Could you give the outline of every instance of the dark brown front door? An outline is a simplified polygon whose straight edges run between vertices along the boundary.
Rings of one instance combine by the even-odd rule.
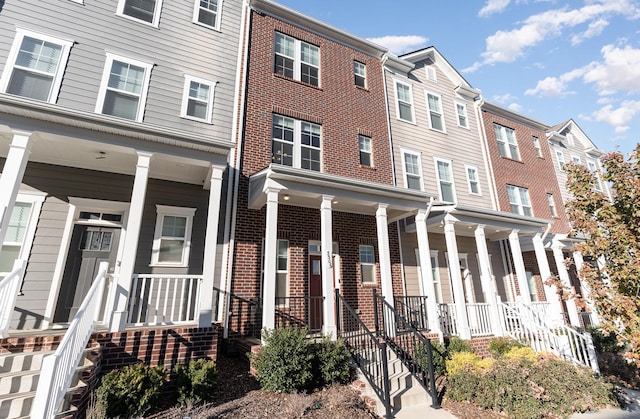
[[[322,328],[323,317],[322,282],[321,257],[320,255],[310,255],[309,260],[309,295],[311,298],[309,304],[309,325],[310,331],[320,331]]]

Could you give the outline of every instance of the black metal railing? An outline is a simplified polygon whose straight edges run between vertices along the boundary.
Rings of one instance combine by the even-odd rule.
[[[227,317],[223,322],[228,331],[228,338],[249,337],[261,339],[262,319],[262,303],[260,298],[244,298],[227,291],[223,291],[214,287],[214,313],[218,311],[218,305],[220,293],[224,294],[223,304],[228,304]]]
[[[401,314],[413,328],[419,331],[429,331],[429,326],[427,314],[427,296],[394,296],[394,304],[396,312]]]
[[[430,340],[423,335],[408,319],[403,316],[401,311],[390,305],[382,295],[378,295],[374,289],[373,293],[374,307],[374,316],[376,335],[383,338],[411,373],[430,394],[432,399],[432,407],[436,409],[440,408],[440,396],[436,386],[433,359],[433,349]],[[405,308],[401,305],[400,309]]]
[[[278,328],[286,327],[305,328],[311,333],[318,333],[322,331],[323,319],[323,312],[324,296],[302,296],[300,297],[276,297],[275,318],[275,327]]]
[[[336,320],[338,337],[342,338],[349,349],[354,360],[360,368],[369,383],[384,406],[386,419],[392,417],[386,344],[375,336],[362,321],[358,315],[336,289]]]

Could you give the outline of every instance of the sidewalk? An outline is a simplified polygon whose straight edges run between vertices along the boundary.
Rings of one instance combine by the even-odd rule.
[[[625,389],[621,391],[626,402],[626,405],[624,409],[616,409],[612,408],[599,410],[594,412],[580,413],[573,414],[569,419],[621,419],[640,418],[640,391]]]

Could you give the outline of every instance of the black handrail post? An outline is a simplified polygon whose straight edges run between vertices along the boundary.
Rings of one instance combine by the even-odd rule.
[[[433,358],[432,344],[430,339],[426,339],[427,343],[426,347],[428,359],[428,371],[430,379],[431,394],[432,400],[432,407],[437,409],[441,408],[438,396],[438,392],[436,387],[434,371]]]
[[[380,336],[379,317],[378,311],[377,296],[376,289],[373,289],[373,298],[374,314],[374,318],[375,326],[376,336]]]
[[[387,402],[385,404],[385,417],[390,419],[392,418],[391,405],[390,391],[388,368],[387,349],[386,351],[387,345],[378,341],[378,348],[381,353],[381,357],[383,372],[383,385],[384,397]]]
[[[339,289],[335,289],[335,297],[334,304],[336,323],[336,332],[337,336],[335,337],[340,337],[341,335],[341,325],[340,312],[341,314],[340,306],[339,293]]]

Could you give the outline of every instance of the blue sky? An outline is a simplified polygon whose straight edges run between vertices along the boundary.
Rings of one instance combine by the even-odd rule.
[[[472,86],[481,90],[485,99],[509,108],[552,126],[572,117],[599,148],[605,151],[620,151],[627,154],[640,142],[640,0],[595,0],[573,1],[546,0],[418,1],[398,0],[390,1],[368,0],[275,0],[279,3],[331,25],[384,46],[398,55],[428,46],[435,46]]]

